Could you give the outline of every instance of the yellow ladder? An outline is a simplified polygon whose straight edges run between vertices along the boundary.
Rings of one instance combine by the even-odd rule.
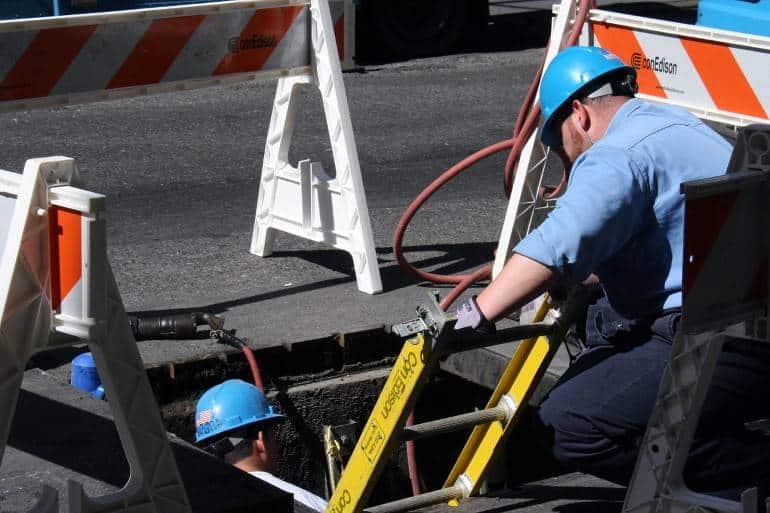
[[[393,326],[393,331],[404,338],[408,337],[398,357],[328,504],[326,513],[361,513],[391,513],[459,499],[476,494],[490,464],[531,396],[579,310],[584,308],[586,293],[580,286],[567,299],[560,310],[554,309],[548,296],[541,304],[532,324],[514,326],[489,336],[460,333],[453,329],[455,319],[441,310],[436,298],[418,309],[418,319]],[[407,427],[403,426],[424,385],[441,357],[451,353],[512,341],[522,340],[501,378],[485,409]],[[442,489],[376,506],[366,507],[368,499],[386,462],[396,445],[402,442],[469,428],[475,427]]]

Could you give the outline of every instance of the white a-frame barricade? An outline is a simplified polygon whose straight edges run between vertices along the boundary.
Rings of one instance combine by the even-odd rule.
[[[359,289],[370,294],[381,292],[382,288],[365,197],[358,157],[339,63],[333,38],[329,37],[331,25],[327,3],[314,1],[311,5],[312,72],[302,76],[281,79],[278,85],[266,143],[258,202],[250,251],[261,256],[268,256],[272,251],[274,231],[279,230],[320,242],[324,242],[348,252],[352,255]],[[313,83],[321,91],[336,172],[334,180],[328,178],[320,163],[304,160],[295,168],[287,161],[295,119],[297,86]]]
[[[770,38],[680,23],[670,22],[612,12],[598,9],[591,9],[579,43],[607,48],[637,70],[640,98],[677,105],[689,110],[701,118],[732,126],[767,122],[770,114]],[[533,134],[522,152],[496,253],[493,274],[499,273],[517,242],[538,225],[555,205],[555,200],[544,197],[542,190],[549,151],[539,142],[539,128]],[[553,8],[556,15],[552,27],[552,34],[545,65],[556,55],[572,25],[578,2],[574,0],[563,0]]]
[[[353,15],[351,0],[234,0],[222,2],[38,19],[0,21],[0,111],[101,100],[202,87],[255,79],[279,78],[265,151],[251,250],[256,255],[269,256],[276,230],[330,245],[352,254],[359,290],[373,294],[382,290],[363,183],[342,76],[335,33],[352,33],[346,28]],[[288,163],[288,152],[294,126],[297,85],[316,85],[321,95],[337,175],[330,179],[319,163],[304,161],[295,168]],[[352,44],[345,44],[346,61],[352,53]]]
[[[138,349],[133,337],[115,280],[107,260],[105,224],[101,217],[105,196],[76,188],[77,172],[74,160],[63,157],[28,160],[23,175],[0,170],[0,385],[0,460],[5,449],[26,364],[33,352],[52,347],[87,342],[95,358],[129,465],[130,477],[124,488],[114,494],[94,499],[87,497],[80,483],[68,482],[68,500],[70,513],[111,512],[189,512],[190,507]],[[58,511],[58,492],[47,486],[33,512],[45,513]]]

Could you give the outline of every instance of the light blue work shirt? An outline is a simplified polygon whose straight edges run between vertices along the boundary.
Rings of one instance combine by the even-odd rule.
[[[592,273],[597,275],[612,307],[625,317],[636,318],[655,314],[662,310],[681,306],[684,217],[684,198],[679,189],[682,182],[725,174],[732,148],[728,142],[697,118],[680,108],[631,99],[616,112],[603,137],[577,158],[570,173],[567,189],[543,223],[516,246],[514,251],[546,265],[573,281],[582,281]]]

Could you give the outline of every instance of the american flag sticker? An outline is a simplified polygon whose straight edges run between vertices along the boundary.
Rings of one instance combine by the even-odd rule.
[[[212,414],[212,410],[207,409],[205,410],[201,410],[198,415],[196,422],[196,427],[199,427],[211,421]]]

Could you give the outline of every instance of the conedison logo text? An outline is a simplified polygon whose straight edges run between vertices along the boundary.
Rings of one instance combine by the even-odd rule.
[[[678,64],[675,63],[668,60],[664,57],[657,56],[649,57],[639,53],[635,53],[632,55],[631,64],[636,69],[650,69],[656,72],[667,74],[676,75],[678,71]]]

